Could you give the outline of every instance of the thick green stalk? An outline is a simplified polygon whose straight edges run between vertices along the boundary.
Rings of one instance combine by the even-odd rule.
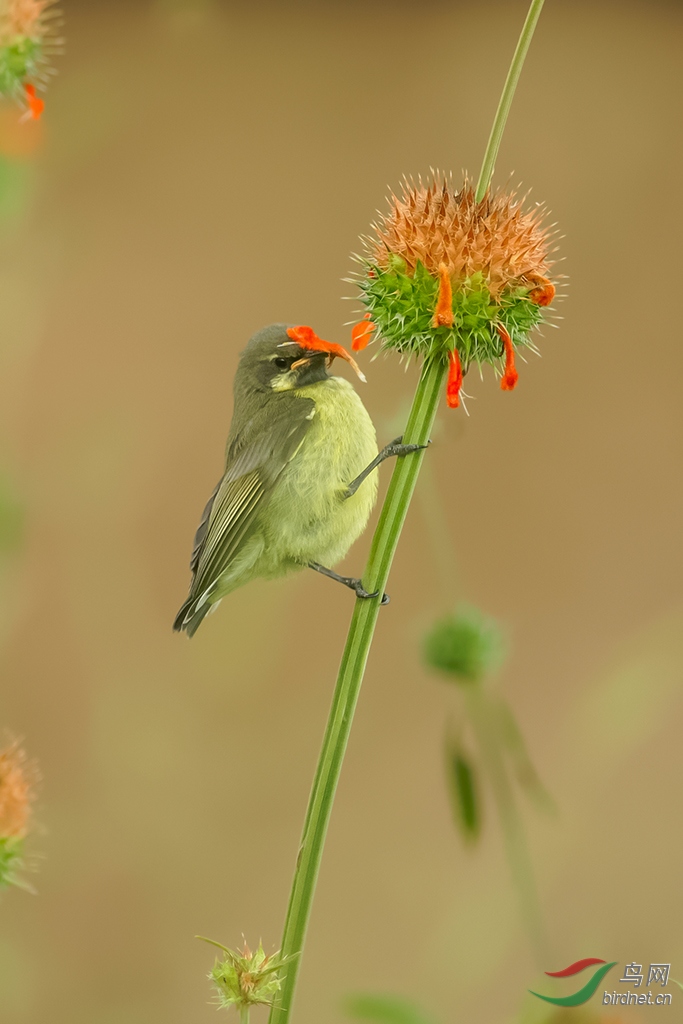
[[[332,805],[380,606],[380,596],[373,599],[357,599],[342,658],[331,710],[309,802],[285,925],[282,947],[283,956],[296,955],[283,969],[281,994],[270,1013],[270,1024],[285,1024],[289,1017],[306,931]],[[367,590],[383,593],[401,531],[425,452],[417,452],[397,459],[375,534],[363,583]],[[404,435],[404,443],[427,444],[439,402],[442,398],[446,364],[434,360],[423,368]]]
[[[344,650],[322,747],[309,801],[286,918],[282,944],[282,955],[291,957],[283,969],[281,994],[271,1011],[268,1024],[287,1024],[289,1017],[330,815],[357,701],[380,607],[380,596],[374,599],[357,600]],[[425,452],[417,452],[397,460],[375,533],[363,582],[366,590],[383,592]],[[508,75],[485,155],[477,187],[477,198],[483,197],[489,185],[507,116],[528,47],[544,0],[533,0]],[[405,443],[426,444],[434,421],[447,369],[447,364],[434,360],[424,364],[403,438]]]
[[[508,115],[527,52],[545,0],[532,0],[507,76],[488,142],[475,195],[475,201],[480,203],[489,187]]]

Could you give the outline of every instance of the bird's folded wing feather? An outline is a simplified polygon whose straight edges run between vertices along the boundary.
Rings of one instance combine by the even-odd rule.
[[[204,592],[227,570],[240,549],[258,512],[266,503],[279,476],[298,450],[310,425],[315,406],[313,400],[292,396],[280,401],[275,409],[269,408],[259,411],[232,442],[229,447],[225,474],[205,507],[195,538],[191,567],[194,574],[190,593],[197,596]]]

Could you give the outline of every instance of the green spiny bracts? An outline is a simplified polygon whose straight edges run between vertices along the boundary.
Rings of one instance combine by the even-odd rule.
[[[219,1007],[226,1009],[234,1005],[240,1012],[247,1011],[252,1005],[272,1005],[281,987],[280,972],[285,963],[293,958],[284,957],[278,952],[266,956],[261,943],[253,953],[245,942],[243,950],[232,950],[211,939],[202,939],[221,949],[225,955],[222,959],[217,959],[209,975],[216,989]]]
[[[457,405],[462,378],[472,364],[490,363],[501,375],[501,388],[511,390],[515,385],[514,351],[527,346],[535,351],[530,335],[545,319],[544,308],[551,303],[556,290],[547,275],[550,268],[548,248],[551,234],[542,224],[543,210],[525,211],[512,192],[488,193],[480,203],[475,203],[473,190],[467,181],[458,193],[449,179],[438,177],[426,187],[420,182],[404,182],[401,198],[391,195],[389,211],[374,226],[374,236],[364,239],[366,254],[358,258],[363,268],[357,279],[366,312],[364,320],[353,329],[353,348],[364,348],[375,332],[383,347],[429,359],[440,358],[452,364],[447,394],[450,405]]]
[[[21,96],[24,81],[37,75],[42,50],[40,43],[36,40],[24,37],[17,37],[0,46],[0,93],[6,96]]]
[[[439,292],[439,279],[433,277],[419,261],[411,277],[401,257],[392,256],[391,269],[383,272],[379,267],[370,265],[370,272],[361,283],[362,298],[385,346],[410,355],[435,355],[458,347],[465,373],[471,362],[497,364],[504,356],[504,347],[494,323],[503,323],[516,347],[530,344],[529,333],[544,320],[542,310],[529,299],[529,286],[504,289],[496,302],[492,298],[480,271],[463,280],[452,295],[453,326],[434,326],[432,322]]]
[[[36,94],[36,85],[45,87],[49,70],[47,66],[50,56],[60,50],[62,40],[55,38],[54,0],[0,0],[0,95],[16,100],[26,107],[26,116],[36,119],[40,117],[44,104]]]
[[[20,880],[19,873],[24,865],[23,852],[23,840],[19,838],[2,836],[0,840],[0,887],[4,888],[11,885],[23,887],[24,883]]]

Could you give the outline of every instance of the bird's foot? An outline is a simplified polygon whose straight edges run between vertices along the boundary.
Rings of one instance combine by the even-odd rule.
[[[310,568],[338,582],[354,591],[357,597],[363,599],[371,599],[379,596],[379,591],[369,592],[363,586],[362,580],[358,578],[342,576],[327,568],[318,563],[310,562],[308,564]],[[382,606],[388,604],[390,600],[389,595],[383,593],[381,602]]]
[[[392,457],[401,457],[425,449],[431,444],[431,439],[425,445],[415,444],[403,444],[401,435],[385,446],[372,461],[348,486],[342,495],[344,499],[351,497],[367,477],[385,460]]]
[[[395,456],[399,457],[421,450],[427,449],[431,443],[431,439],[425,444],[403,444],[402,439],[402,435],[383,448],[381,454],[383,459]]]
[[[365,590],[361,580],[357,578],[347,577],[341,577],[339,581],[354,591],[357,597],[361,599],[369,599],[377,597],[380,591],[375,591],[371,593]],[[382,596],[381,605],[387,605],[390,601],[390,597],[385,592]]]

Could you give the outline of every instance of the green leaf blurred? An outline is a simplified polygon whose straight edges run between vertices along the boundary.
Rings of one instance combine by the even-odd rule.
[[[482,817],[481,810],[480,790],[473,761],[462,750],[451,742],[447,745],[446,762],[448,787],[454,819],[464,839],[469,842],[476,841],[480,834]]]
[[[542,782],[528,752],[524,739],[511,710],[507,704],[501,700],[497,707],[499,729],[503,745],[509,755],[515,774],[518,783],[540,810],[546,813],[557,813],[557,806],[553,798]]]
[[[433,1018],[427,1016],[411,1002],[402,998],[388,995],[362,994],[354,994],[346,998],[344,1002],[344,1009],[347,1015],[355,1020],[377,1022],[381,1024],[435,1024]]]

